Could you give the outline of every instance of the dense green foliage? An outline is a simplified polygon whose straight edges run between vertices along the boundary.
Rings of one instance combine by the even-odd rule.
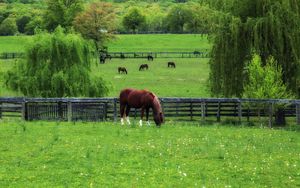
[[[268,99],[292,98],[292,95],[288,91],[282,80],[282,68],[274,61],[273,57],[268,57],[266,66],[262,66],[261,58],[257,55],[254,55],[252,60],[248,67],[248,72],[249,76],[247,84],[245,86],[243,95],[245,98]]]
[[[125,28],[134,33],[145,24],[146,20],[145,16],[141,13],[139,9],[135,7],[135,8],[130,9],[128,13],[123,17],[123,24]]]
[[[211,68],[211,73],[210,77],[211,83],[211,89],[214,95],[223,96],[241,96],[243,92],[243,84],[246,76],[243,72],[246,62],[250,60],[252,52],[258,53],[262,58],[263,65],[265,65],[268,57],[272,56],[282,68],[283,72],[283,81],[287,86],[291,90],[299,96],[299,69],[300,39],[299,31],[300,17],[299,10],[300,2],[292,0],[281,0],[267,1],[255,0],[235,1],[232,5],[230,0],[227,2],[231,5],[231,9],[224,9],[229,12],[220,18],[222,20],[214,37],[214,43],[212,51],[212,57],[210,62]]]
[[[90,53],[88,44],[80,37],[74,34],[64,34],[62,28],[57,28],[53,34],[48,34],[44,33],[36,35],[33,42],[26,52],[26,60],[21,62],[15,66],[12,70],[7,72],[6,77],[6,82],[8,86],[14,90],[20,90],[25,96],[44,97],[90,96],[95,96],[99,97],[104,95],[108,91],[102,79],[98,78],[93,81],[89,74],[90,70]]]
[[[112,7],[116,15],[117,24],[111,23],[116,29],[117,32],[132,33],[133,29],[142,33],[146,32],[163,33],[180,33],[184,32],[191,33],[209,33],[212,19],[214,16],[212,9],[205,3],[200,3],[196,1],[187,1],[184,3],[178,3],[174,1],[123,1],[119,2],[106,0],[112,4]],[[69,29],[74,26],[74,18],[79,14],[86,11],[93,3],[92,1],[86,1],[78,0],[72,1],[60,0],[34,1],[29,4],[20,2],[15,2],[12,0],[13,3],[0,3],[0,25],[3,20],[9,17],[13,18],[20,24],[16,24],[19,26],[18,31],[10,35],[18,34],[18,32],[25,34],[33,34],[35,28],[45,29],[52,31],[59,25],[65,28]],[[135,17],[141,19],[140,23],[135,26],[132,21],[126,22],[123,25],[123,19],[128,20],[131,11],[135,9],[134,7],[139,7],[140,14],[138,14],[143,16]],[[99,9],[104,9],[105,7],[100,6]],[[137,30],[131,26],[138,27]],[[210,11],[201,11],[205,9]]]
[[[114,31],[115,27],[115,15],[114,10],[111,4],[107,3],[99,2],[97,3],[91,3],[87,9],[78,15],[76,17],[74,21],[75,29],[81,33],[85,38],[90,39],[94,41],[95,47],[97,52],[101,49],[103,49],[105,44],[108,40],[112,38],[112,32]]]
[[[227,127],[214,125],[210,126],[190,126],[192,123],[166,123],[160,129],[153,127],[137,127],[138,122],[133,122],[133,127],[121,127],[119,123],[65,123],[33,122],[0,122],[0,146],[1,150],[0,187],[109,187],[113,186],[120,187],[298,187],[300,182],[299,171],[300,140],[299,132],[252,128]]]
[[[45,11],[44,17],[45,27],[47,30],[52,31],[59,25],[65,28],[70,28],[72,25],[73,21],[76,16],[83,8],[83,1],[81,0],[71,0],[73,1],[65,0],[47,0],[46,3],[47,7]]]

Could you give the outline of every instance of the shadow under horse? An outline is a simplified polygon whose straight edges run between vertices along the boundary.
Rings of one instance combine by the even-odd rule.
[[[141,66],[140,64],[139,71],[144,70],[146,69],[147,71],[149,67],[148,64],[142,64]]]
[[[119,73],[123,73],[127,74],[127,69],[124,67],[118,67],[118,73],[121,74]]]
[[[141,118],[138,125],[142,126],[142,122],[144,114],[145,109],[146,111],[146,120],[148,125],[150,125],[149,120],[148,122],[150,108],[152,109],[153,113],[153,118],[156,125],[157,126],[161,127],[160,126],[164,121],[164,119],[160,102],[157,96],[151,92],[146,90],[142,90],[130,89],[129,88],[121,91],[119,96],[120,102],[120,110],[121,124],[124,125],[124,115],[126,119],[128,124],[130,124],[129,117],[130,108],[141,109]]]
[[[168,62],[168,67],[170,67],[173,68],[171,67],[176,68],[176,66],[174,62]]]

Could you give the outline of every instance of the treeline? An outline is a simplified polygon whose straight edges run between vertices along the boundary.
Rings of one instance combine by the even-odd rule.
[[[111,3],[112,10],[115,18],[110,24],[114,26],[113,33],[207,33],[211,32],[212,27],[211,23],[215,13],[207,4],[200,1],[177,0],[163,1],[156,0],[142,1],[113,0],[105,2]],[[36,29],[52,31],[59,25],[65,28],[70,29],[77,26],[75,24],[76,17],[86,11],[92,3],[86,1],[78,0],[69,1],[65,0],[48,0],[44,1],[30,0],[0,0],[0,35],[2,36],[23,34],[28,35],[33,35]]]

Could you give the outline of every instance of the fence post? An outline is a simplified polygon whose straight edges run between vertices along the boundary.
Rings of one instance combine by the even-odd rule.
[[[220,110],[221,106],[219,101],[218,103],[218,107],[217,116],[217,122],[220,122]]]
[[[297,125],[300,125],[300,103],[296,103],[296,121]]]
[[[240,101],[238,104],[238,113],[239,121],[241,124],[242,118],[242,105]]]
[[[272,128],[273,122],[273,101],[270,105],[269,103],[269,127]]]
[[[72,103],[73,102],[69,101],[67,103],[67,116],[68,122],[71,122],[72,120]]]
[[[193,119],[193,104],[194,103],[190,102],[190,117],[192,121]]]
[[[117,98],[114,98],[114,122],[117,122]]]
[[[26,103],[24,100],[22,103],[22,112],[21,116],[22,114],[22,119],[25,120],[26,120]]]
[[[201,102],[201,115],[203,123],[205,120],[205,106],[206,106],[205,102]]]

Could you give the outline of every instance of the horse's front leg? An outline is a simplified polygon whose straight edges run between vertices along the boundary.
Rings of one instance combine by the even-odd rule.
[[[146,121],[148,126],[150,126],[149,117],[149,108],[146,108]]]
[[[126,119],[128,124],[130,125],[129,117],[130,107],[131,106],[127,105],[126,110]]]
[[[127,105],[123,104],[120,104],[120,113],[121,121],[121,125],[124,125],[124,118],[125,106]]]
[[[144,114],[144,107],[142,107],[141,110],[141,118],[139,124],[141,127],[142,125],[142,121]]]

